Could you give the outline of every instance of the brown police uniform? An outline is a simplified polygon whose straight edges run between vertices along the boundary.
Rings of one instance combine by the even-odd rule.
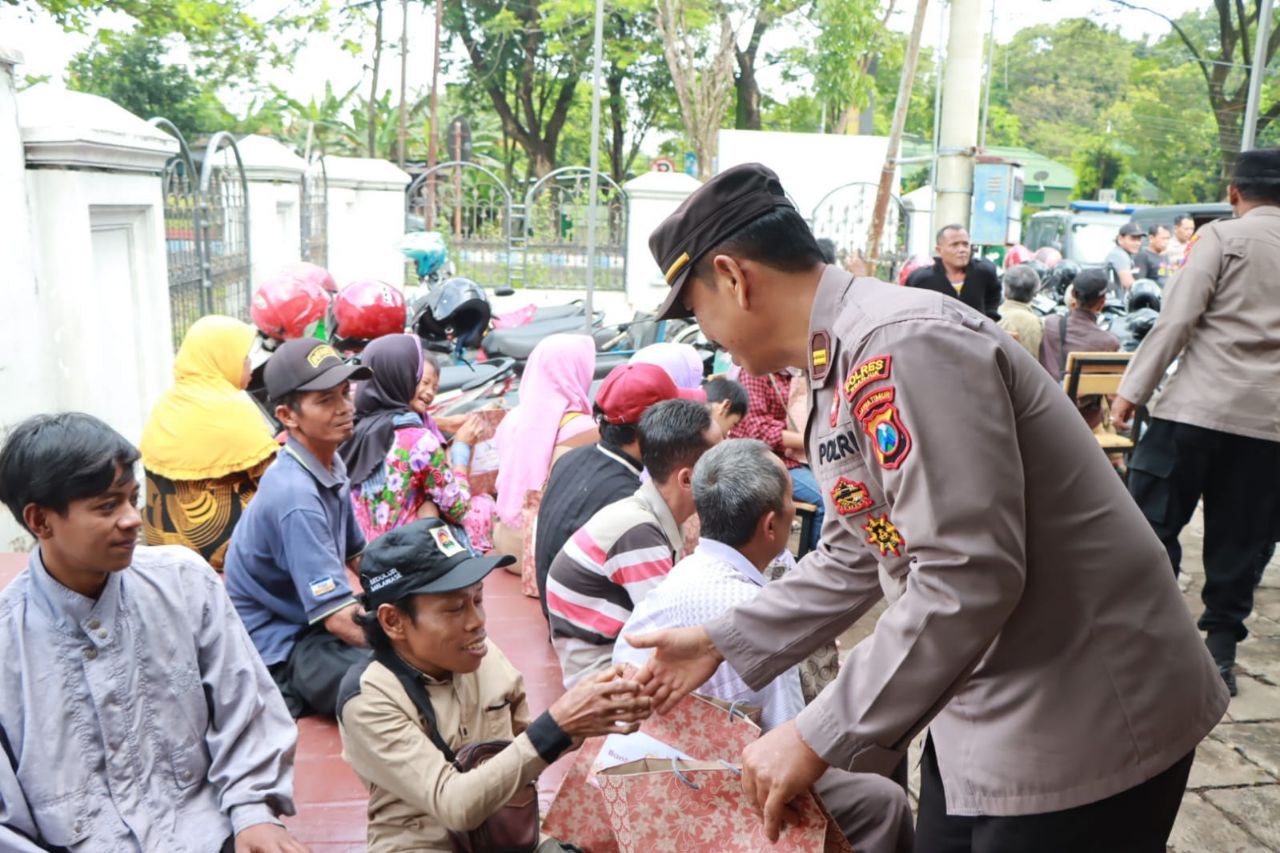
[[[830,766],[889,773],[916,734],[929,725],[916,849],[1145,850],[1168,837],[1196,746],[1226,711],[1227,691],[1187,614],[1164,551],[1070,402],[1038,362],[990,320],[943,295],[859,278],[827,265],[811,312],[809,456],[828,507],[821,545],[785,577],[706,627],[717,649],[754,690],[848,628],[883,596],[891,602],[871,635],[852,650],[834,681],[795,719],[801,736]],[[781,195],[775,176],[759,165],[728,170],[692,197],[650,239],[652,250],[675,290],[684,283],[679,271],[725,239],[703,220],[733,202],[735,185]]]
[[[1252,611],[1254,589],[1280,531],[1280,339],[1280,207],[1261,205],[1237,219],[1213,222],[1200,228],[1184,265],[1167,287],[1160,316],[1138,350],[1119,389],[1121,397],[1145,405],[1176,357],[1179,366],[1152,409],[1153,420],[1130,460],[1130,491],[1168,550],[1176,573],[1182,553],[1177,538],[1203,496],[1205,528],[1203,610],[1199,624],[1226,676],[1230,677],[1236,642],[1246,637],[1244,621]]]

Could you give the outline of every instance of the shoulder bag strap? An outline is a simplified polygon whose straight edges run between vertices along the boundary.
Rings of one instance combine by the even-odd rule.
[[[1066,342],[1068,319],[1068,314],[1061,314],[1059,322],[1060,368],[1060,376],[1065,377],[1067,357],[1068,357]]]
[[[390,670],[397,678],[422,715],[428,726],[428,735],[434,745],[442,752],[449,763],[457,765],[456,755],[439,733],[437,719],[432,703],[422,682],[421,676],[394,654],[380,652],[375,655],[376,659]]]

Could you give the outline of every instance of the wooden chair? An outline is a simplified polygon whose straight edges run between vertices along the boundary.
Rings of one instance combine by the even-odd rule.
[[[795,505],[797,515],[801,521],[801,525],[797,550],[797,558],[802,557],[811,550],[810,544],[818,507],[816,505],[796,500]]]
[[[1078,405],[1080,398],[1097,395],[1110,396],[1117,394],[1124,374],[1133,354],[1129,352],[1073,352],[1068,355],[1063,378],[1063,387],[1070,400]],[[1123,435],[1095,431],[1095,436],[1101,449],[1109,455],[1120,454],[1126,465],[1135,445],[1133,438]],[[1141,407],[1135,417],[1131,435],[1138,435],[1140,418],[1145,417],[1145,409]]]

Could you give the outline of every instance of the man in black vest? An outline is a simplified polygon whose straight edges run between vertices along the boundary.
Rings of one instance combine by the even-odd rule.
[[[937,235],[936,257],[934,265],[916,270],[907,279],[906,286],[932,290],[952,296],[996,321],[1000,319],[999,308],[1002,301],[1002,292],[996,268],[991,262],[979,257],[973,257],[969,234],[962,224],[949,224],[940,229]]]

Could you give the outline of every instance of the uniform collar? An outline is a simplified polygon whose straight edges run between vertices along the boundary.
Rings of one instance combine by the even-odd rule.
[[[838,315],[848,289],[855,279],[852,274],[834,265],[826,265],[820,279],[811,314],[809,326],[809,350],[808,369],[811,387],[824,387],[835,364],[836,337],[831,333],[831,323]]]
[[[1010,309],[1030,313],[1035,313],[1030,304],[1011,299],[1007,299],[1001,306],[1001,310]]]
[[[684,546],[684,541],[680,525],[676,523],[673,514],[653,481],[649,480],[642,485],[634,495],[645,504],[656,518],[664,531],[675,553],[682,553]]]
[[[122,594],[123,573],[130,569],[110,572],[102,592],[96,600],[82,595],[64,586],[53,577],[44,566],[39,546],[29,554],[28,569],[38,605],[62,633],[70,636],[93,635],[100,631],[109,634],[113,632],[115,615],[119,607]]]
[[[331,469],[327,468],[309,451],[299,442],[290,436],[284,449],[287,454],[291,456],[323,487],[332,489],[342,486],[346,481],[346,467],[340,455],[335,452]]]
[[[596,446],[598,451],[607,457],[616,461],[630,469],[638,476],[643,469],[643,465],[621,449],[601,440]]]
[[[1255,215],[1264,216],[1280,216],[1280,207],[1273,205],[1261,205],[1247,211],[1240,218],[1250,217]]]
[[[757,586],[765,586],[766,579],[762,573],[736,549],[716,540],[703,536],[699,540],[695,552],[711,560],[727,564],[748,580]]]

